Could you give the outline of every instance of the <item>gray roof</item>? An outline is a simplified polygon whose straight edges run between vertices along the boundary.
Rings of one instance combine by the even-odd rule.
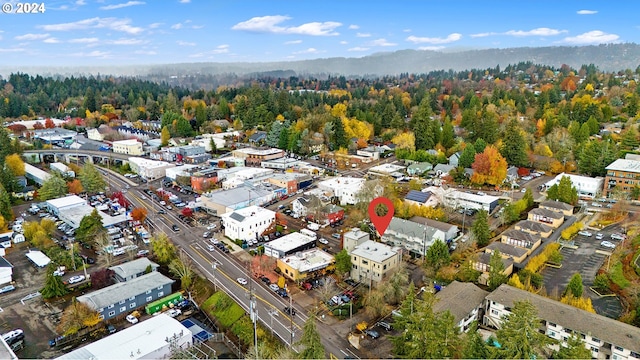
[[[244,216],[236,212],[233,212],[229,217],[239,222],[242,222],[245,218]]]
[[[423,217],[418,216],[414,216],[409,219],[409,220],[426,226],[440,230],[444,232],[449,232],[453,228],[457,228],[457,226],[448,223],[442,222],[436,220],[430,219]]]
[[[437,164],[433,169],[433,171],[440,171],[443,173],[448,173],[452,170],[455,169],[455,166],[447,164]]]
[[[320,206],[321,204],[320,200],[314,195],[305,195],[301,197],[300,197],[295,201],[297,201],[303,206],[306,208],[309,207],[313,207]]]
[[[259,199],[272,194],[272,192],[256,188],[251,188],[244,186],[239,186],[235,188],[227,190],[218,191],[205,195],[210,198],[211,202],[224,206],[231,207],[237,204],[253,199]]]
[[[175,282],[158,272],[152,272],[128,281],[119,283],[92,292],[88,294],[77,297],[77,300],[88,305],[92,308],[97,310],[119,302],[120,301],[143,294],[147,291]]]
[[[622,171],[627,172],[636,173],[640,173],[640,161],[635,160],[623,159],[617,159],[606,167],[606,170]]]
[[[0,267],[4,267],[13,268],[13,265],[7,260],[3,257],[0,257]]]
[[[454,317],[456,323],[467,317],[472,311],[480,306],[489,292],[486,291],[471,283],[466,283],[454,281],[438,292],[435,296],[438,301],[434,304],[433,309],[434,313],[442,312],[449,310]]]
[[[476,258],[476,262],[489,265],[492,254],[485,252],[478,254]],[[502,261],[505,269],[506,269],[514,263],[512,259],[513,258],[502,258]]]
[[[546,209],[540,208],[536,208],[529,211],[529,214],[537,215],[549,218],[558,219],[564,218],[563,214],[562,214],[558,212]]]
[[[406,195],[405,199],[408,200],[421,203],[425,203],[429,199],[432,194],[431,192],[425,192],[414,190],[410,190],[408,194]]]
[[[537,232],[546,233],[552,231],[552,229],[550,226],[534,221],[526,220],[522,220],[517,223],[516,226],[520,227],[521,229],[525,229]]]
[[[415,221],[400,219],[402,218],[393,217],[387,229],[392,232],[386,231],[383,237],[387,241],[392,239],[400,242],[404,242],[404,238],[400,238],[396,239],[396,237],[390,233],[394,232],[410,238],[428,239],[432,239],[437,229],[414,222]]]
[[[529,300],[538,310],[538,316],[548,322],[554,323],[578,332],[590,335],[606,342],[640,353],[640,328],[600,315],[596,314],[523,290],[504,284],[486,297],[488,301],[493,301],[512,308],[515,301]]]
[[[143,272],[150,266],[154,269],[159,267],[159,265],[151,261],[147,257],[143,257],[138,259],[131,261],[126,262],[119,265],[113,266],[109,268],[109,269],[114,271],[119,277],[125,278],[131,275],[136,274]]]
[[[500,242],[494,242],[489,245],[486,249],[493,251],[497,250],[502,254],[513,257],[520,257],[527,254],[527,249]]]
[[[540,236],[522,231],[513,229],[510,229],[502,233],[502,235],[511,238],[518,240],[527,241],[534,243],[539,241],[542,238]]]
[[[571,205],[563,202],[557,201],[544,201],[540,203],[540,206],[542,206],[556,209],[564,211],[573,210],[574,207]]]
[[[388,245],[370,240],[368,240],[357,246],[351,251],[351,255],[360,256],[358,257],[364,258],[377,263],[381,263],[392,257],[396,256],[398,252],[398,248],[393,248]]]

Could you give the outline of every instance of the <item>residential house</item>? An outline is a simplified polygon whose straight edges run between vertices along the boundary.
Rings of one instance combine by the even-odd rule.
[[[170,294],[172,285],[174,281],[168,278],[156,271],[125,281],[80,296],[75,299],[80,302],[97,311],[101,319],[107,320],[116,317],[122,316],[136,309]]]
[[[365,232],[358,228],[352,228],[352,229],[344,233],[342,237],[342,244],[343,242],[342,248],[346,250],[349,255],[356,246],[360,245],[366,241],[370,240],[370,234],[367,232]]]
[[[423,217],[417,216],[412,216],[409,220],[429,227],[434,228],[444,233],[444,242],[448,243],[455,239],[459,233],[459,228],[455,225]]]
[[[463,152],[456,152],[450,156],[448,160],[448,164],[452,166],[457,167],[459,166],[459,160],[462,153]]]
[[[111,133],[115,133],[115,131],[110,127],[107,125],[103,124],[96,128],[90,128],[86,129],[87,137],[88,139],[101,142],[105,140],[104,139],[106,135]]]
[[[410,190],[408,194],[405,197],[405,202],[409,204],[414,204],[420,206],[434,207],[438,205],[438,200],[436,196],[432,193],[428,191],[424,191]]]
[[[393,217],[387,229],[381,238],[382,242],[394,247],[399,247],[405,250],[414,256],[423,257],[426,253],[428,249],[436,240],[440,240],[446,243],[447,239],[448,233],[442,229],[414,221]]]
[[[433,313],[440,313],[448,310],[453,316],[456,324],[461,332],[466,332],[474,321],[481,322],[484,315],[483,310],[484,299],[490,293],[473,284],[454,281],[445,287],[435,295],[437,300],[433,306]]]
[[[552,227],[540,222],[528,220],[522,220],[515,224],[515,230],[522,231],[531,234],[539,236],[545,239],[551,235],[553,231]]]
[[[448,188],[444,193],[444,201],[445,205],[454,209],[469,209],[484,210],[490,213],[499,205],[499,197],[486,194],[480,194],[461,191],[452,188]]]
[[[437,177],[442,177],[447,175],[453,170],[457,167],[447,164],[437,164],[433,169],[433,171]]]
[[[381,281],[401,264],[402,260],[402,250],[398,248],[369,240],[355,247],[351,252],[352,267],[350,277],[355,280],[360,282],[367,283],[372,287],[376,287]]]
[[[544,201],[539,204],[539,208],[560,213],[565,216],[569,216],[573,215],[574,206],[563,202],[557,201]]]
[[[253,144],[258,144],[262,143],[267,140],[266,139],[267,133],[264,131],[257,131],[249,137],[248,141]]]
[[[159,265],[151,261],[145,257],[141,257],[141,258],[110,267],[109,269],[114,272],[114,278],[116,282],[126,282],[151,272],[157,271]]]
[[[319,198],[314,195],[305,195],[297,198],[291,203],[292,213],[296,216],[301,217],[305,217],[308,215],[312,215],[317,213],[319,218],[321,210],[322,206],[323,206]]]
[[[536,208],[529,211],[528,216],[528,220],[533,221],[539,222],[547,225],[555,229],[559,227],[564,221],[564,215],[558,212],[549,210],[542,208]]]
[[[514,263],[520,263],[525,260],[529,253],[527,249],[501,242],[494,242],[485,247],[485,252],[491,254],[495,251],[499,251],[503,258],[508,258],[512,259]]]
[[[592,357],[596,359],[613,359],[617,360],[630,359],[640,359],[640,328],[597,314],[593,313],[523,290],[504,284],[485,297],[483,325],[499,329],[505,317],[509,314],[517,301],[530,301],[537,310],[538,316],[541,320],[541,326],[540,331],[565,346],[569,337],[576,335],[582,340],[586,348],[591,350]]]
[[[540,245],[542,241],[540,235],[530,233],[513,229],[509,229],[501,234],[501,242],[511,245],[526,249],[527,251],[527,256]]]
[[[490,268],[490,261],[492,254],[487,252],[483,252],[476,255],[474,259],[471,260],[471,265],[473,269],[482,272],[478,280],[479,284],[486,285],[489,277]],[[502,257],[502,261],[504,269],[502,273],[506,276],[510,276],[513,272],[514,263],[511,258],[506,258]]]
[[[254,240],[263,235],[264,232],[275,225],[275,212],[271,210],[258,206],[254,205],[220,215],[223,227],[224,225],[225,236],[233,240],[239,239],[242,240]]]
[[[335,260],[332,255],[320,249],[316,248],[286,256],[286,257],[277,259],[276,266],[280,271],[283,276],[295,282],[301,282],[307,279],[311,279],[320,275],[324,275],[328,271],[334,269]]]
[[[427,173],[433,169],[433,165],[427,162],[414,162],[408,166],[406,170],[408,175],[413,176],[419,176]]]
[[[318,183],[318,189],[330,192],[340,201],[340,205],[353,204],[357,202],[356,198],[365,183],[365,179],[350,177],[334,177],[327,180],[322,181]]]
[[[512,166],[510,166],[507,170],[507,175],[506,180],[509,182],[514,182],[519,178],[518,169],[519,171],[518,167]]]

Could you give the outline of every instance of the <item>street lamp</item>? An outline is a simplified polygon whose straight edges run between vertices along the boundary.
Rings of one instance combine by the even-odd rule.
[[[217,291],[216,284],[216,275],[217,265],[218,265],[215,261],[212,265],[212,273],[213,277],[214,291],[218,292]]]

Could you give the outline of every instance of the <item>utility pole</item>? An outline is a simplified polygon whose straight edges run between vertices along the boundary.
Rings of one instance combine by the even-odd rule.
[[[252,291],[250,294],[250,316],[253,323],[254,335],[254,349],[256,357],[256,360],[260,359],[259,358],[258,352],[257,329],[257,322],[258,318],[257,307],[257,301]]]
[[[216,275],[217,265],[218,265],[215,261],[212,265],[212,271],[214,288],[214,292],[217,292],[216,281]]]
[[[292,298],[291,294],[288,290],[288,288],[284,289],[287,291],[289,299],[289,306],[290,312],[289,316],[290,320],[290,349],[293,350],[294,331],[293,326],[293,318],[292,311],[293,313],[292,302]]]

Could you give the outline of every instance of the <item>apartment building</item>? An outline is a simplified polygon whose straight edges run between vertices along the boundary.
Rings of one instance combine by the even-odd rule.
[[[603,193],[603,197],[609,197],[614,189],[620,189],[625,192],[630,192],[635,187],[640,185],[640,161],[628,159],[618,159],[606,167],[606,172],[605,183]]]
[[[359,282],[367,283],[374,287],[381,282],[384,278],[398,267],[402,261],[402,251],[398,248],[393,248],[387,245],[369,240],[355,247],[350,253],[351,257],[352,267],[350,277]]]

